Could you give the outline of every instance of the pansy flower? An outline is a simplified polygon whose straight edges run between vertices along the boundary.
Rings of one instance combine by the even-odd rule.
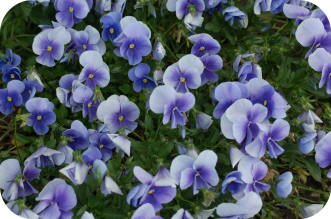
[[[49,127],[48,126],[53,124],[56,120],[56,115],[54,112],[54,104],[47,99],[48,98],[42,98],[36,97],[31,99],[26,102],[25,107],[29,113],[28,122],[27,121],[27,126],[33,127],[34,131],[39,135],[44,135],[49,131]]]
[[[255,78],[250,80],[250,81],[246,83],[246,87],[248,90],[249,95],[249,99],[255,104],[258,103],[264,106],[268,109],[268,118],[271,117],[278,119],[284,118],[286,117],[286,113],[287,111],[290,107],[287,102],[282,95],[275,91],[274,87],[270,85],[267,81],[257,78]]]
[[[58,99],[60,103],[64,104],[66,107],[71,108],[73,112],[76,112],[81,110],[81,105],[73,100],[72,88],[73,82],[77,80],[78,78],[78,76],[73,74],[66,74],[61,77],[59,81],[59,87],[56,88],[56,94]]]
[[[237,82],[224,82],[219,85],[216,88],[214,92],[214,97],[217,102],[218,102],[214,110],[213,115],[215,118],[220,119],[224,113],[235,101],[239,99],[246,98],[248,95],[248,91],[244,84]]]
[[[63,135],[69,138],[68,143],[67,141],[68,146],[72,148],[73,150],[84,149],[89,146],[89,138],[88,140],[89,134],[87,129],[81,121],[77,120],[76,120],[71,123],[71,129],[69,129],[63,132]]]
[[[3,66],[2,71],[2,80],[6,83],[10,82],[8,81],[16,80],[20,80],[21,78],[21,72],[20,68],[16,67],[10,67],[4,68]]]
[[[175,158],[172,162],[170,169],[171,174],[174,178],[176,182],[180,187],[183,191],[191,186],[193,186],[193,195],[197,194],[201,189],[207,189],[218,184],[219,178],[217,172],[215,168],[217,161],[217,155],[213,151],[209,150],[205,150],[200,153],[197,157],[193,157],[186,155],[180,155]]]
[[[37,191],[29,182],[29,181],[38,177],[39,173],[34,171],[33,172],[33,167],[28,165],[24,168],[23,173],[20,166],[19,161],[15,159],[7,159],[2,162],[0,166],[1,175],[0,178],[0,187],[3,191],[2,196],[5,200],[10,201],[16,200],[19,196],[24,198],[32,194],[37,193]]]
[[[32,154],[24,161],[24,165],[27,166],[32,165],[33,167],[40,168],[50,167],[59,166],[63,163],[65,159],[65,155],[61,152],[53,149],[42,146]]]
[[[234,6],[230,6],[226,8],[225,8],[222,12],[225,18],[226,19],[224,20],[229,22],[232,27],[234,23],[234,21],[238,21],[240,27],[246,28],[248,25],[248,18],[247,14],[246,14],[238,8]]]
[[[162,205],[171,202],[175,198],[176,194],[176,186],[174,181],[170,175],[170,172],[165,168],[161,168],[158,172],[154,177],[140,167],[136,166],[133,171],[135,176],[141,183],[141,184],[131,189],[127,196],[127,203],[134,206],[140,206],[144,204],[149,203],[154,207],[155,211],[159,211],[162,207]]]
[[[284,150],[277,142],[282,140],[286,138],[289,134],[290,128],[290,126],[288,122],[282,119],[278,119],[273,122],[268,129],[269,130],[266,130],[251,143],[245,146],[245,149],[248,154],[254,157],[260,158],[263,157],[266,151],[266,148],[268,148],[269,154],[271,158],[276,158],[281,154],[285,151]]]
[[[56,0],[54,3],[55,7],[58,12],[56,14],[56,20],[63,25],[67,27],[73,27],[74,24],[85,18],[88,14],[90,9],[88,4],[87,1],[83,0]]]
[[[250,100],[244,99],[240,99],[235,102],[226,110],[221,119],[221,128],[223,135],[227,138],[236,140],[239,144],[243,143],[245,145],[251,143],[260,133],[266,121],[268,112],[267,108],[260,104],[252,104]]]
[[[0,66],[1,72],[4,72],[4,69],[15,67],[19,67],[19,66],[21,62],[21,57],[13,52],[11,49],[6,49],[6,54],[4,58],[0,58]]]
[[[85,85],[93,89],[97,86],[102,88],[108,85],[110,80],[109,68],[106,63],[105,64],[100,53],[96,51],[85,51],[80,57],[79,61],[83,68],[78,78],[78,80],[85,83]]]
[[[126,96],[122,95],[121,96],[113,95],[103,102],[102,101],[97,110],[97,115],[98,119],[106,124],[108,128],[110,133],[113,134],[120,130],[120,129],[124,129],[126,133],[131,132],[136,129],[137,125],[136,121],[139,117],[140,111],[136,104],[130,101]]]
[[[147,25],[140,21],[137,21],[135,17],[129,16],[125,16],[127,17],[122,18],[120,22],[122,30],[122,32],[113,42],[118,48],[114,50],[115,54],[124,58],[127,59],[130,65],[134,65],[138,64],[142,61],[142,57],[147,56],[151,52],[152,46],[150,40],[151,36],[151,32]]]
[[[200,59],[194,55],[190,54],[184,56],[176,63],[171,65],[166,69],[164,73],[163,80],[165,84],[173,87],[179,92],[184,93],[189,91],[189,89],[196,89],[201,86],[201,76],[204,70],[204,66]]]
[[[316,145],[315,150],[316,151],[315,158],[316,161],[321,168],[325,168],[331,165],[331,132],[330,132],[324,136]],[[331,178],[331,168],[328,172],[327,177],[330,178]]]
[[[40,64],[50,67],[54,67],[55,65],[55,60],[58,61],[61,59],[64,53],[64,46],[70,42],[71,38],[70,33],[62,26],[60,26],[53,29],[48,29],[44,30],[35,37],[32,45],[33,51],[37,56],[36,61]],[[63,0],[66,1],[68,0]]]
[[[221,49],[221,47],[217,40],[216,40],[211,36],[210,35],[205,33],[201,33],[201,34],[190,35],[188,39],[195,45],[192,46],[191,53],[199,57],[201,57],[207,54],[210,55],[216,55]]]
[[[331,52],[331,33],[327,32],[325,29],[324,25],[320,19],[316,18],[307,18],[301,23],[300,24],[297,29],[295,35],[297,40],[302,46],[306,47],[310,47],[309,51],[307,52],[306,57],[310,56],[312,52],[316,49],[320,48],[324,48],[326,51]]]
[[[277,180],[278,182],[276,186],[276,192],[277,196],[283,198],[287,198],[292,191],[292,183],[291,185],[293,178],[293,174],[290,172],[289,171],[282,173],[278,178]]]
[[[326,91],[330,96],[331,94],[331,55],[328,51],[323,48],[318,48],[314,53],[310,55],[308,60],[310,65],[315,71],[322,72],[321,81],[320,79],[319,87],[322,88],[325,84],[326,86]]]
[[[193,219],[193,217],[188,211],[183,209],[183,208],[179,209],[171,218],[172,219]]]
[[[89,115],[89,121],[94,121],[96,118],[96,112],[99,105],[101,101],[95,95],[92,89],[78,81],[73,81],[72,95],[74,102],[82,104],[82,110],[83,118],[84,118]]]
[[[24,83],[18,80],[13,80],[8,83],[6,89],[0,89],[0,112],[5,115],[9,115],[13,111],[14,107],[18,107],[18,106],[22,105],[23,101],[22,94],[24,91],[25,87]]]
[[[246,219],[251,218],[258,214],[261,209],[263,204],[261,198],[257,193],[253,192],[248,192],[245,196],[238,200],[236,204],[230,203],[223,203],[219,205],[218,205],[216,210],[218,215],[222,218],[239,218]]]
[[[148,76],[150,72],[150,66],[144,63],[141,63],[136,66],[130,69],[128,74],[129,78],[133,83],[133,88],[135,92],[139,92],[143,90],[145,88],[152,90],[156,87],[156,84],[152,78]]]
[[[76,206],[77,202],[76,194],[71,186],[67,184],[64,180],[57,178],[48,183],[39,194],[35,200],[40,202],[34,207],[33,211],[38,214],[41,219],[58,218],[70,218],[74,215],[71,210]]]
[[[122,20],[122,15],[118,12],[111,12],[101,17],[100,22],[102,25],[103,30],[102,33],[102,38],[104,41],[108,41],[108,40],[112,41],[117,37],[119,36],[122,31],[122,29],[120,23],[121,18]]]
[[[222,69],[223,65],[223,61],[221,57],[217,55],[206,55],[200,58],[204,66],[204,69],[202,74],[201,75],[201,83],[202,85],[210,82],[215,82],[217,81],[219,77],[217,73],[216,72]]]
[[[149,104],[151,110],[155,113],[159,114],[163,114],[163,124],[171,123],[171,128],[175,128],[178,126],[185,126],[187,119],[186,112],[193,108],[195,103],[195,99],[194,95],[188,92],[184,93],[179,93],[172,87],[167,85],[163,85],[158,87],[154,89],[150,97]]]
[[[78,55],[80,56],[83,52],[91,50],[98,51],[102,56],[106,51],[106,47],[104,42],[101,38],[99,33],[98,30],[93,27],[89,25],[83,30],[81,31],[72,30],[71,32],[72,44],[73,48]]]

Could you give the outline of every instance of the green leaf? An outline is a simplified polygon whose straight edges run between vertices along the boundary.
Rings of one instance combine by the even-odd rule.
[[[311,175],[316,181],[321,182],[321,170],[319,166],[318,166],[314,160],[305,160],[304,162],[306,165],[307,169]]]

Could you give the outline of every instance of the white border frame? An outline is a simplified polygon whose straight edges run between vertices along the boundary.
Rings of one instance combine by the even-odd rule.
[[[17,4],[22,2],[25,0],[0,0],[0,26],[1,26],[3,19],[9,10]],[[7,207],[2,199],[1,195],[0,198],[0,216],[1,218],[10,219],[22,219],[22,217],[17,216],[17,215],[10,211],[8,207]],[[308,218],[310,219],[330,219],[331,217],[331,200],[330,196],[328,201],[322,210],[318,213],[311,217]],[[331,22],[331,1],[327,0],[308,0],[316,5],[324,11],[328,17]]]

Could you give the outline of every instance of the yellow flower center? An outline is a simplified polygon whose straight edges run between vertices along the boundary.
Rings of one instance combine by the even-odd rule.
[[[123,122],[124,118],[123,116],[119,116],[118,120],[120,121],[118,122]]]
[[[146,83],[148,82],[147,79],[143,79],[143,83],[147,84]]]
[[[48,46],[47,49],[48,52],[50,52],[54,49],[50,46]]]
[[[109,29],[110,34],[113,34],[114,33],[114,29],[112,28]]]
[[[88,105],[88,108],[90,108],[92,107],[92,103],[90,103],[92,102],[88,103],[87,107]]]
[[[69,9],[68,9],[71,14],[74,10],[74,8],[73,7],[69,7]]]
[[[204,45],[203,47],[202,45],[199,49],[200,51],[204,51],[205,49]]]
[[[266,99],[263,103],[264,106],[267,106],[267,101]]]
[[[317,48],[318,48],[322,45],[320,43],[315,46]]]
[[[153,190],[149,190],[148,193],[150,195],[151,195],[156,191],[152,189]]]
[[[82,46],[85,51],[87,48],[87,47],[84,43]]]
[[[100,149],[104,148],[104,145],[102,144],[100,145],[99,146]]]
[[[10,102],[12,102],[12,98],[11,97],[7,97],[7,101]]]
[[[37,118],[38,121],[42,120],[42,116],[38,115]]]
[[[180,83],[185,83],[186,81],[187,80],[183,77],[180,77]]]
[[[132,42],[129,46],[130,49],[133,49],[135,46]]]
[[[12,73],[10,76],[11,79],[14,79],[15,77],[14,73],[13,75]]]
[[[329,73],[329,77],[331,78],[331,73]]]
[[[94,77],[94,75],[93,74],[89,74],[88,77],[89,79],[93,79]]]

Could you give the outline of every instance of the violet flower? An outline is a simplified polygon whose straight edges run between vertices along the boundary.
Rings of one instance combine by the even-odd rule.
[[[227,109],[237,100],[244,98],[246,98],[248,94],[248,91],[244,84],[237,82],[224,82],[217,86],[214,92],[214,96],[216,100],[218,103],[215,108],[213,114],[214,118],[220,119]]]
[[[170,169],[171,174],[175,180],[183,191],[193,185],[193,195],[197,194],[201,189],[208,189],[212,187],[217,185],[219,181],[219,177],[215,168],[217,161],[217,156],[212,150],[206,150],[202,152],[196,157],[191,157],[187,155],[180,155],[175,158],[172,162]]]
[[[101,38],[99,33],[98,30],[93,27],[89,25],[83,30],[81,31],[71,30],[72,45],[76,53],[80,56],[83,52],[91,50],[97,51],[98,52],[102,55],[106,52],[106,48],[105,44]]]
[[[283,198],[287,198],[292,191],[292,183],[291,185],[293,178],[293,174],[290,172],[289,171],[282,173],[278,178],[277,180],[278,182],[276,186],[276,190],[277,196]]]
[[[138,64],[142,61],[142,57],[147,56],[151,52],[152,46],[150,40],[151,36],[151,32],[147,25],[140,21],[137,21],[135,17],[129,16],[125,16],[127,17],[122,18],[120,24],[121,24],[122,32],[113,42],[118,48],[114,51],[117,55],[127,59],[130,65],[134,65]]]
[[[21,57],[13,52],[11,49],[6,49],[6,54],[4,58],[0,58],[0,66],[1,72],[4,72],[4,68],[5,69],[16,67],[20,67],[19,66],[21,62]]]
[[[32,166],[26,166],[22,172],[20,165],[18,160],[14,159],[7,159],[2,162],[0,166],[1,175],[0,178],[0,187],[3,191],[1,196],[7,201],[13,201],[20,197],[24,198],[32,194],[37,193],[37,190],[28,182],[31,180],[37,178],[39,174],[34,171],[30,171]]]
[[[176,12],[176,14],[177,18],[181,20],[182,19],[188,15],[190,14],[192,16],[201,16],[202,13],[205,9],[205,4],[203,0],[168,0],[166,4],[167,9],[172,12]]]
[[[316,123],[323,123],[323,122],[313,111],[309,110],[306,112],[304,112],[296,119],[300,122],[302,122],[302,129],[306,132],[311,133],[309,132],[314,132],[316,131],[315,127]]]
[[[24,165],[27,166],[28,166],[32,165],[33,167],[40,168],[50,167],[59,166],[63,163],[65,159],[65,155],[62,152],[51,149],[44,146],[42,146],[32,154],[24,161]]]
[[[221,57],[217,55],[209,55],[211,56],[206,55],[200,58],[204,66],[204,69],[202,74],[201,75],[201,84],[203,85],[210,82],[215,82],[217,81],[219,77],[217,73],[216,72],[222,69],[223,65],[223,61]]]
[[[186,112],[193,108],[195,103],[195,99],[194,95],[188,92],[186,93],[179,93],[172,87],[167,85],[163,85],[158,87],[154,89],[150,97],[149,104],[151,110],[155,113],[159,114],[163,114],[163,124],[171,123],[171,128],[175,128],[179,125],[180,126],[185,126],[187,118],[186,116]]]
[[[225,18],[226,19],[224,20],[229,22],[232,27],[234,23],[234,21],[238,21],[240,27],[246,28],[248,25],[248,16],[238,8],[234,6],[230,6],[226,8],[222,11],[222,12]]]
[[[6,83],[10,82],[8,81],[17,80],[21,80],[21,72],[20,68],[16,67],[9,67],[5,68],[3,67],[1,72],[0,73],[2,73],[2,80]]]
[[[79,61],[83,68],[78,78],[79,81],[84,82],[89,88],[93,89],[97,86],[102,88],[107,86],[109,83],[110,79],[109,68],[105,62],[104,64],[102,57],[100,53],[96,51],[85,51],[80,57]]]
[[[156,215],[155,209],[154,209],[152,204],[147,203],[142,205],[134,212],[134,213],[131,218],[132,219],[162,219],[162,217]]]
[[[33,127],[34,131],[39,135],[44,135],[49,131],[49,127],[48,126],[56,122],[56,115],[54,112],[54,104],[47,99],[48,98],[42,98],[36,97],[31,99],[26,102],[25,107],[29,113],[28,122],[27,121],[27,126]]]
[[[114,144],[110,138],[107,133],[100,132],[93,130],[92,129],[89,133],[89,141],[91,145],[99,149],[102,155],[102,160],[106,162],[112,157],[113,151],[115,149],[115,145]]]
[[[201,57],[207,54],[208,55],[216,55],[221,49],[221,47],[217,40],[216,40],[211,36],[210,35],[205,33],[201,33],[201,34],[190,35],[188,39],[195,45],[192,46],[191,53],[199,57]]]
[[[130,69],[128,74],[129,78],[133,83],[133,88],[135,92],[141,92],[144,88],[148,88],[149,90],[153,90],[156,86],[156,84],[152,78],[148,76],[150,72],[151,69],[150,69],[149,65],[148,65],[144,63],[141,63],[136,66]]]
[[[41,83],[35,80],[31,80],[27,79],[22,81],[24,83],[25,87],[25,88],[22,94],[23,102],[24,103],[25,103],[30,99],[34,97],[37,92],[39,93],[43,91],[44,88],[42,84],[39,84]]]
[[[56,94],[58,99],[60,103],[65,105],[66,107],[71,108],[73,112],[76,112],[80,110],[81,109],[80,105],[73,100],[72,89],[73,82],[78,79],[78,76],[73,74],[66,74],[61,77],[59,81],[59,86],[60,87],[56,88]]]
[[[328,33],[325,29],[324,25],[320,19],[316,18],[308,18],[303,21],[298,27],[295,34],[297,40],[302,46],[306,47],[310,47],[309,51],[307,52],[306,57],[310,56],[310,55],[315,49],[319,48],[323,48],[329,52],[331,52],[331,33]]]
[[[251,143],[245,146],[245,151],[250,155],[254,157],[259,158],[263,157],[266,151],[266,148],[268,148],[269,154],[271,158],[276,158],[285,151],[284,150],[284,149],[276,142],[284,140],[289,134],[290,128],[290,126],[288,122],[282,119],[276,119],[272,125],[266,130],[257,138]]]
[[[70,33],[62,26],[60,26],[53,29],[48,29],[44,30],[35,37],[32,45],[33,51],[38,56],[36,59],[37,62],[43,65],[50,67],[54,67],[55,65],[55,60],[58,61],[61,59],[64,53],[64,45],[68,44],[70,42],[71,38]],[[61,0],[64,1],[68,1],[66,0]]]
[[[76,195],[72,187],[63,180],[58,178],[56,178],[48,183],[39,194],[35,200],[40,202],[34,207],[33,211],[38,214],[41,219],[70,218],[74,215],[71,211],[77,204],[77,200]]]
[[[321,168],[325,168],[331,165],[331,132],[330,132],[324,136],[316,145],[315,149],[316,153],[315,156],[315,160]],[[327,177],[330,178],[331,178],[331,168],[328,172]]]
[[[165,168],[161,168],[158,172],[154,177],[140,167],[136,166],[133,171],[135,176],[142,184],[139,185],[131,189],[127,196],[127,203],[134,206],[140,206],[149,202],[157,212],[162,208],[162,204],[165,204],[170,202],[175,198],[176,194],[176,186],[174,181],[170,175],[170,172]]]
[[[321,88],[325,85],[326,85],[326,91],[330,96],[331,94],[331,62],[330,64],[331,55],[328,51],[323,48],[318,48],[314,53],[310,55],[308,60],[310,65],[315,71],[322,72],[322,76],[319,85],[320,89]]]
[[[171,65],[165,70],[163,78],[163,82],[167,85],[174,87],[179,92],[184,93],[189,91],[189,89],[196,89],[201,86],[201,76],[204,70],[204,66],[200,59],[194,55],[190,54],[184,56],[176,63]]]
[[[63,132],[63,135],[69,138],[68,143],[67,141],[68,146],[72,148],[74,150],[84,149],[88,147],[89,143],[89,134],[87,129],[81,121],[77,120],[74,120],[71,125],[71,129],[69,129]]]
[[[81,185],[85,180],[87,176],[89,171],[89,167],[85,162],[81,161],[74,161],[65,167],[59,170],[60,174],[61,173],[68,178],[72,182],[76,185]]]
[[[76,23],[85,18],[88,14],[90,9],[88,4],[87,1],[83,0],[56,0],[54,4],[57,11],[56,16],[56,20],[63,25],[67,27],[73,27],[75,23]]]
[[[82,104],[82,112],[83,118],[89,117],[89,121],[91,122],[95,120],[96,120],[96,112],[99,105],[101,101],[96,96],[93,91],[92,89],[78,81],[74,81],[73,83],[72,92],[72,97],[74,101],[74,102]]]
[[[268,170],[268,168],[266,164],[256,158],[245,156],[240,161],[238,165],[238,170],[241,174],[241,178],[243,182],[245,182],[247,185],[245,192],[248,192],[253,191],[257,193],[265,192],[269,190],[270,189],[270,185],[260,181],[262,180],[266,177]]]
[[[276,91],[275,91],[274,87],[270,85],[267,81],[258,78],[254,78],[247,82],[246,87],[248,90],[249,95],[249,99],[255,104],[258,103],[264,106],[268,109],[268,118],[271,117],[278,119],[284,118],[286,117],[286,113],[287,111],[290,107],[285,99]]]
[[[18,80],[13,80],[8,83],[6,89],[0,89],[0,112],[5,115],[8,115],[13,112],[15,106],[16,107],[21,106],[23,102],[22,94],[24,91],[25,87],[24,83]]]
[[[267,108],[260,104],[252,104],[249,100],[245,99],[240,99],[235,102],[226,110],[221,119],[221,128],[223,135],[227,138],[236,140],[239,144],[243,143],[245,145],[251,143],[260,133],[263,126],[266,121],[268,112]]]
[[[122,17],[121,13],[117,12],[111,12],[101,17],[100,22],[102,25],[103,30],[102,33],[102,37],[104,41],[112,41],[119,36],[122,31],[121,24],[120,26],[120,21],[122,18]]]
[[[244,197],[239,200],[235,204],[231,203],[223,203],[217,206],[217,214],[222,218],[239,218],[246,219],[254,217],[261,209],[263,204],[260,196],[254,192],[248,192]]]
[[[106,100],[102,102],[98,108],[97,112],[97,116],[100,121],[105,123],[108,128],[110,133],[113,134],[120,130],[120,129],[124,129],[126,133],[131,132],[136,129],[137,125],[136,119],[138,119],[140,112],[139,108],[124,95],[119,96],[117,95],[112,95]]]

